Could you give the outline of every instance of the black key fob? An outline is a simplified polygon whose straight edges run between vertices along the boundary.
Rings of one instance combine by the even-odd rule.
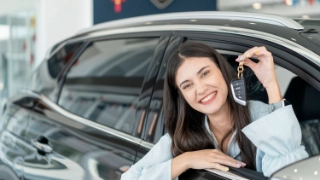
[[[238,103],[244,106],[246,106],[246,93],[245,82],[243,77],[242,76],[239,80],[238,78],[232,80],[230,84],[231,85],[231,89],[234,100]]]

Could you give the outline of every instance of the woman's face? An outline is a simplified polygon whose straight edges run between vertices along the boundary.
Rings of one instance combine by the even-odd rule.
[[[191,107],[198,111],[208,115],[216,113],[223,109],[227,108],[227,101],[228,89],[226,83],[220,70],[213,61],[206,57],[193,57],[191,58],[187,58],[177,70],[176,79],[176,84],[182,93],[185,99]]]

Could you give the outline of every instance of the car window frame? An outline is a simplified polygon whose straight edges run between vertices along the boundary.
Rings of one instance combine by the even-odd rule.
[[[155,67],[155,69],[159,70],[159,66],[162,62],[158,60],[160,59],[155,59],[155,54],[161,40],[165,40],[169,41],[170,35],[171,37],[171,32],[158,32],[154,31],[156,32],[141,33],[137,33],[117,34],[98,37],[89,37],[85,39],[81,38],[82,39],[80,40],[85,42],[79,51],[73,56],[68,65],[63,71],[64,71],[62,75],[60,77],[58,84],[59,84],[58,91],[59,91],[56,103],[58,105],[61,94],[67,75],[72,67],[72,64],[78,59],[91,43],[97,42],[100,41],[108,41],[122,39],[146,38],[159,38],[159,41],[154,51],[153,57],[151,61],[150,65],[148,65],[148,69],[144,78],[141,89],[145,89],[146,84],[145,79],[151,72],[150,72],[153,67]],[[146,108],[146,113],[148,113],[151,96],[151,94],[147,96],[149,96],[149,100],[145,108]],[[133,137],[141,139],[142,135],[128,134],[129,135]],[[139,122],[141,121],[138,121],[134,122],[134,127],[138,127]],[[161,52],[159,53],[163,53],[165,52],[165,48],[161,49],[161,48],[157,50]],[[121,131],[102,124],[101,125],[106,127],[111,128],[116,131]],[[142,94],[142,92],[141,91],[138,98],[140,99]],[[155,79],[153,82],[151,82],[153,88],[155,81]],[[146,122],[145,121],[146,116],[143,117],[143,122]],[[77,42],[76,40],[71,42],[73,43]],[[142,125],[143,131],[144,127],[144,123]],[[93,120],[87,119],[91,122]]]

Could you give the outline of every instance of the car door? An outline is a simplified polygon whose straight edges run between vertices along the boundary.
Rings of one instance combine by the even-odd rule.
[[[24,179],[120,179],[121,174],[127,170],[132,164],[141,140],[141,128],[150,99],[150,95],[155,79],[151,73],[156,73],[159,66],[158,59],[162,57],[164,46],[168,41],[168,37],[160,37],[160,33],[154,34],[145,33],[144,35],[136,34],[89,39],[86,47],[72,63],[62,79],[59,99],[55,102],[40,93],[37,97],[38,102],[31,116],[26,137],[33,143],[33,150],[24,157]]]
[[[301,47],[303,54],[295,52],[295,45],[290,50],[290,45],[277,44],[276,41],[267,41],[262,38],[248,37],[231,33],[221,33],[189,32],[185,31],[183,32],[176,32],[172,34],[177,40],[170,43],[173,49],[176,49],[180,43],[187,41],[194,41],[207,44],[217,49],[231,65],[236,70],[237,64],[235,60],[239,54],[241,54],[251,47],[258,46],[264,46],[273,54],[274,58],[276,71],[282,95],[291,102],[299,120],[302,130],[302,142],[305,146],[308,153],[311,155],[319,154],[320,145],[318,141],[319,133],[318,129],[319,125],[320,114],[312,107],[319,106],[319,102],[314,101],[320,96],[319,66],[312,63],[313,59],[306,58],[306,54],[311,53],[308,49]],[[146,128],[143,139],[152,144],[156,143],[165,131],[163,125],[163,117],[162,106],[156,104],[162,104],[164,76],[165,75],[166,61],[169,55],[173,50],[168,48],[161,67],[156,83],[155,88],[150,105],[149,117],[146,122]],[[268,103],[268,99],[266,91],[254,74],[249,68],[245,68],[244,76],[246,79],[248,98],[250,100],[256,100]],[[189,170],[181,175],[179,179],[231,179],[226,176],[214,172],[190,170]],[[268,179],[261,173],[246,169],[237,169],[231,168],[231,173],[251,179]],[[140,148],[138,154],[137,160],[141,159],[149,150],[148,148]],[[298,92],[295,91],[299,85],[303,89]],[[302,107],[302,105],[310,107],[307,109]],[[156,121],[154,117],[157,117]]]

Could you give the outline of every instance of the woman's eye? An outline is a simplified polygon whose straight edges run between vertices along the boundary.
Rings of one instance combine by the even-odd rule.
[[[209,75],[209,71],[205,71],[202,75],[201,77],[205,77],[208,73]]]
[[[183,89],[186,89],[190,87],[191,85],[192,84],[188,84],[184,86],[183,85]]]

